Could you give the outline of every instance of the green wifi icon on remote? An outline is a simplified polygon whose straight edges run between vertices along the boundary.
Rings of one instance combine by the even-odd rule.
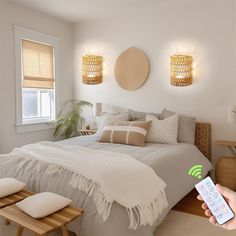
[[[191,167],[188,173],[189,175],[194,177],[198,179],[201,179],[202,177],[202,172],[203,166],[201,165],[193,165],[195,166]]]

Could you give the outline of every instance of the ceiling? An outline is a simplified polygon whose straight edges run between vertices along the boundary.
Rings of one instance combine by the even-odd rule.
[[[94,19],[99,18],[107,18],[116,15],[122,15],[124,12],[131,11],[135,8],[141,8],[155,4],[165,3],[167,2],[182,1],[180,0],[10,0],[16,2],[22,5],[53,16],[72,22],[76,22],[82,20]]]

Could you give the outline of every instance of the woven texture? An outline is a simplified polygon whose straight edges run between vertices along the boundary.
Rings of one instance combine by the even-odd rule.
[[[196,123],[195,140],[195,144],[198,148],[203,154],[205,156],[210,160],[211,160],[211,124],[209,123]]]
[[[149,114],[146,115],[146,120],[149,121],[151,120],[152,122],[149,130],[147,136],[146,141],[150,143],[156,143],[171,144],[175,144],[177,143],[178,129],[178,116],[177,114],[167,118],[163,120],[159,120],[159,119]]]

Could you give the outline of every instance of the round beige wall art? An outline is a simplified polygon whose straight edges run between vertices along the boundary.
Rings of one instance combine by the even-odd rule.
[[[143,86],[143,85],[146,81],[148,77],[150,68],[149,63],[149,61],[147,55],[141,50],[137,48],[133,47],[131,47],[126,50],[120,54],[115,64],[115,66],[114,71],[116,80],[120,87],[121,87],[126,90],[135,90]]]

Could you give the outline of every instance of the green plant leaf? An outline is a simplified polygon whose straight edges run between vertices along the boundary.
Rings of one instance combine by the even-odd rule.
[[[77,128],[84,123],[84,119],[81,115],[81,113],[85,108],[93,106],[92,105],[92,104],[86,101],[74,99],[72,99],[63,104],[63,105],[59,113],[58,112],[58,117],[53,123],[55,127],[54,136],[57,137],[61,137],[68,138],[72,137],[78,133]]]

